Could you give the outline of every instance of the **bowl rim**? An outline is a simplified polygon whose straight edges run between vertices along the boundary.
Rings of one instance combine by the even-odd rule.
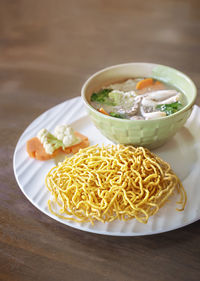
[[[87,107],[102,118],[108,118],[106,119],[116,120],[119,122],[137,123],[139,122],[141,124],[145,122],[146,123],[154,123],[158,121],[165,120],[169,120],[169,119],[179,115],[191,109],[195,103],[195,102],[197,95],[197,88],[191,78],[184,73],[177,69],[167,65],[158,64],[154,63],[142,62],[129,62],[131,63],[126,63],[118,64],[106,67],[98,71],[93,74],[86,80],[81,89],[81,96],[83,101]],[[138,120],[122,119],[103,114],[99,112],[94,108],[90,105],[85,96],[85,90],[91,81],[96,77],[102,73],[116,68],[129,66],[131,65],[144,65],[148,66],[157,67],[161,66],[162,67],[166,67],[171,69],[174,70],[186,80],[190,83],[193,89],[194,95],[193,99],[188,103],[180,110],[179,111],[168,116],[162,117],[156,119],[144,120]]]

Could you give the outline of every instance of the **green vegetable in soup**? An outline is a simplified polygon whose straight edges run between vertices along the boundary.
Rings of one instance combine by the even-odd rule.
[[[105,104],[110,105],[114,105],[113,101],[109,99],[109,93],[113,90],[111,89],[103,89],[99,91],[100,92],[94,93],[92,94],[91,99],[92,102],[96,102]]]
[[[121,92],[117,91],[111,91],[109,94],[109,98],[113,101],[115,105],[120,105],[121,101],[123,97],[123,94]]]
[[[126,117],[123,115],[118,113],[112,112],[111,111],[109,115],[116,118],[124,119]]]
[[[180,102],[173,102],[175,103],[167,104],[161,104],[156,106],[156,109],[158,109],[163,112],[165,112],[167,116],[172,114],[180,110],[183,106]]]
[[[133,92],[124,92],[116,90],[112,90],[109,94],[109,98],[116,104],[114,105],[119,105],[127,107],[128,103],[130,105],[134,103],[135,101],[135,96]]]

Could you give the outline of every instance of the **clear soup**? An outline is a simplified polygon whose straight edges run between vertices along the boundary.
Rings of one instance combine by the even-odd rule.
[[[119,82],[104,86],[96,92],[92,93],[90,100],[91,105],[97,110],[103,114],[105,114],[117,118],[135,120],[147,120],[160,118],[168,116],[178,111],[183,108],[186,104],[186,99],[185,95],[174,87],[163,82],[152,78],[144,78],[131,78],[124,81]]]

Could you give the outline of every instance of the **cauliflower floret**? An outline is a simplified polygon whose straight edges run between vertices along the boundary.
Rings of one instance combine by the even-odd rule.
[[[64,135],[63,142],[66,147],[71,145],[77,142],[77,141],[76,137],[75,139],[73,135],[66,135],[65,137]]]
[[[55,133],[53,136],[48,130],[44,129],[40,130],[37,135],[38,138],[43,145],[44,149],[45,149],[46,153],[51,154],[57,149],[61,147],[64,149],[69,146],[79,143],[81,141],[75,134],[73,130],[70,126],[66,125],[60,125],[55,128]]]
[[[51,143],[46,142],[44,143],[43,144],[45,150],[48,154],[52,154],[54,151],[55,150]]]
[[[60,140],[62,140],[66,130],[68,127],[68,125],[60,125],[56,126],[56,127],[54,131],[54,135]]]
[[[42,129],[38,132],[37,136],[40,140],[45,138],[49,133],[48,130],[44,129]]]
[[[135,98],[136,96],[135,91],[123,92],[124,91],[114,90],[109,93],[109,98],[111,98],[117,106],[118,105],[129,103],[130,104],[134,103]]]
[[[44,149],[45,149],[46,153],[51,154],[53,153],[56,148],[54,144],[49,141],[49,140],[51,137],[51,135],[48,130],[44,129],[42,129],[38,132],[37,136],[40,141],[43,145]]]
[[[74,131],[70,126],[66,125],[59,125],[55,128],[54,135],[61,141],[62,141],[65,147],[70,146],[76,144],[80,142],[80,139],[75,135]]]

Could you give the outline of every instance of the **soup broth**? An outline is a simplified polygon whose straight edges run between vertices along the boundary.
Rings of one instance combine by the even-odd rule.
[[[185,95],[179,91],[174,87],[160,81],[150,78],[132,78],[125,81],[111,84],[105,87],[103,87],[97,92],[92,94],[90,100],[91,104],[95,109],[104,114],[117,118],[135,120],[146,120],[155,119],[167,116],[172,114],[178,111],[184,107],[186,103]]]

